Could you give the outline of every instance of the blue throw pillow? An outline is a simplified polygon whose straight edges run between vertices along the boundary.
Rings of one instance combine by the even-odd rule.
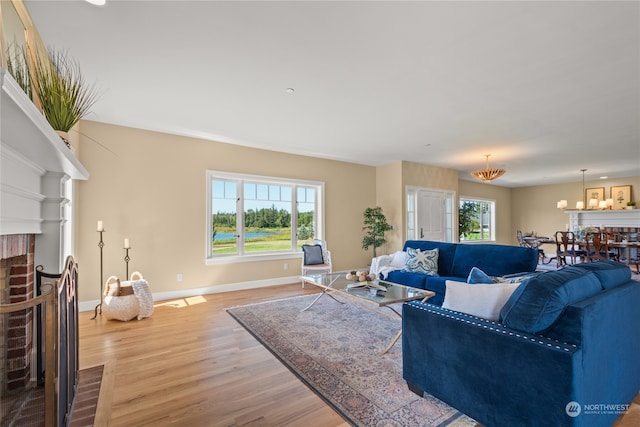
[[[322,245],[311,245],[303,244],[302,248],[304,255],[304,265],[315,265],[324,264],[322,249]]]
[[[566,269],[540,274],[527,280],[519,286],[502,308],[500,315],[503,324],[508,327],[530,333],[539,333],[550,327],[560,316],[568,305],[599,293],[602,289],[600,282],[593,272],[586,272],[582,269]]]
[[[485,273],[480,269],[476,267],[473,267],[468,276],[467,281],[468,284],[489,284],[494,282],[492,278]]]
[[[405,267],[405,271],[425,274],[431,276],[438,276],[437,270],[438,268],[438,256],[439,252],[438,248],[422,251],[419,249],[407,248],[407,253]]]

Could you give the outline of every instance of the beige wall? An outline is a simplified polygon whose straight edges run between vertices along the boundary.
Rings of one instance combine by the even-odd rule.
[[[393,225],[394,229],[387,233],[387,243],[378,250],[378,254],[389,253],[402,249],[406,236],[406,190],[407,186],[456,191],[458,186],[458,171],[403,161],[398,161],[389,164],[376,167],[376,199],[378,206],[382,207],[389,223]]]
[[[387,243],[377,250],[378,255],[391,253],[402,248],[405,232],[405,217],[404,212],[405,208],[404,197],[404,193],[402,185],[402,162],[398,161],[385,165],[376,168],[376,200],[377,206],[383,207],[383,212],[388,221],[394,228],[385,234]]]
[[[568,202],[568,208],[574,208],[577,201],[582,200],[582,180],[578,182],[530,187],[525,187],[513,189],[512,215],[513,219],[512,230],[512,239],[514,243],[516,230],[529,231],[534,231],[539,235],[552,236],[557,230],[564,230],[568,222],[568,215],[562,210],[556,208],[557,201],[565,198]],[[585,181],[585,188],[596,187],[604,187],[605,197],[610,197],[610,186],[632,185],[632,199],[637,202],[640,200],[640,176],[620,179],[592,180]]]
[[[494,199],[497,203],[497,243],[516,244],[515,229],[550,234],[567,224],[567,215],[556,208],[556,202],[564,198],[574,207],[582,191],[581,182],[514,189],[458,179],[458,171],[401,161],[375,167],[294,155],[86,121],[81,121],[79,158],[91,175],[89,181],[77,183],[75,254],[81,269],[80,299],[84,301],[98,300],[100,285],[97,220],[105,221],[104,279],[111,275],[125,277],[123,238],[129,238],[132,246],[129,272],[139,270],[148,279],[154,292],[173,292],[283,278],[294,278],[300,274],[300,258],[295,256],[286,260],[205,265],[206,232],[205,194],[207,170],[215,170],[325,182],[326,236],[336,270],[366,266],[373,252],[362,250],[362,213],[367,206],[381,206],[390,223],[397,227],[387,234],[388,242],[378,252],[390,253],[402,247],[406,234],[405,188],[411,186],[455,191],[456,195]],[[607,196],[611,185],[633,185],[634,200],[639,200],[640,176],[627,179],[585,182],[586,187],[605,186]],[[177,273],[183,273],[183,282],[177,282]]]
[[[362,213],[365,207],[376,205],[376,169],[372,167],[262,150],[86,121],[82,121],[80,129],[80,160],[90,173],[90,180],[77,184],[76,229],[75,253],[81,269],[80,297],[83,302],[99,299],[99,259],[97,221],[104,221],[104,276],[116,275],[123,278],[125,274],[123,240],[126,236],[131,242],[129,273],[138,269],[149,282],[154,293],[256,281],[274,278],[300,276],[300,257],[287,260],[211,265],[205,265],[206,225],[205,199],[206,170],[215,170],[325,182],[326,238],[337,270],[370,263],[371,252],[361,249]],[[183,273],[183,282],[177,282],[177,273]],[[284,263],[288,263],[288,270],[284,270]]]

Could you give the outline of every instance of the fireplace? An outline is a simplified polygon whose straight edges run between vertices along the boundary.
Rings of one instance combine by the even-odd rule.
[[[77,286],[75,264],[71,262],[70,285],[61,282],[45,297],[37,297],[35,287],[35,266],[42,265],[43,271],[56,274],[67,270],[65,259],[72,254],[74,185],[75,180],[87,180],[89,174],[6,70],[0,67],[0,121],[2,128],[0,135],[0,243],[0,377],[0,424],[5,423],[4,410],[12,405],[10,400],[18,401],[29,418],[34,412],[19,390],[28,389],[38,382],[37,343],[37,306],[47,305],[45,328],[51,328],[52,333],[46,335],[48,339],[58,338],[58,345],[53,341],[44,345],[46,353],[66,345],[78,339],[67,330],[63,336],[54,332],[58,321],[53,313],[69,314],[66,323],[77,314],[75,286]],[[67,349],[68,363],[64,372],[58,370],[60,363],[47,368],[44,389],[45,403],[49,394],[63,406],[53,410],[53,416],[46,416],[54,404],[44,404],[46,425],[61,425],[58,415],[66,416],[71,399],[65,395],[47,392],[48,387],[63,387],[74,383],[73,373],[77,367],[77,355],[73,349]],[[63,292],[57,297],[58,307],[54,309],[54,292]],[[3,399],[6,395],[10,397],[8,404]]]
[[[32,379],[32,359],[34,320],[34,313],[32,308],[0,316],[0,325],[5,333],[0,344],[0,386],[3,392],[19,389],[27,386]],[[28,300],[34,297],[34,257],[35,235],[24,235],[0,236],[0,303],[9,304]]]

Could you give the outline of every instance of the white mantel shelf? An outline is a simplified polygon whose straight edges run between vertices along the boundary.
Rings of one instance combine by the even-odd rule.
[[[0,141],[2,145],[2,150],[9,149],[47,171],[64,173],[72,179],[85,180],[89,178],[89,173],[53,129],[9,73],[0,68],[1,91],[0,114]]]
[[[625,209],[623,210],[565,210],[565,213],[569,215],[569,224],[571,230],[579,226],[591,226],[598,227],[602,225],[606,227],[640,228],[640,209]]]
[[[72,224],[73,180],[88,180],[89,173],[53,129],[42,114],[22,90],[10,74],[0,67],[0,235],[36,234],[35,264],[43,265],[46,271],[61,271],[65,256],[70,254],[72,237]]]

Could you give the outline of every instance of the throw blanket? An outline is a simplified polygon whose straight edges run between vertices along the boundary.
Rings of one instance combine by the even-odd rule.
[[[382,277],[383,279],[387,279],[388,275],[391,271],[404,269],[406,258],[406,253],[402,251],[399,251],[392,254],[386,255],[382,255],[372,259],[370,269],[370,273],[375,274],[376,277]]]
[[[141,279],[130,282],[132,287],[135,295],[139,302],[140,309],[138,314],[137,319],[140,320],[146,317],[150,317],[153,313],[154,307],[153,297],[148,284],[146,280]]]

